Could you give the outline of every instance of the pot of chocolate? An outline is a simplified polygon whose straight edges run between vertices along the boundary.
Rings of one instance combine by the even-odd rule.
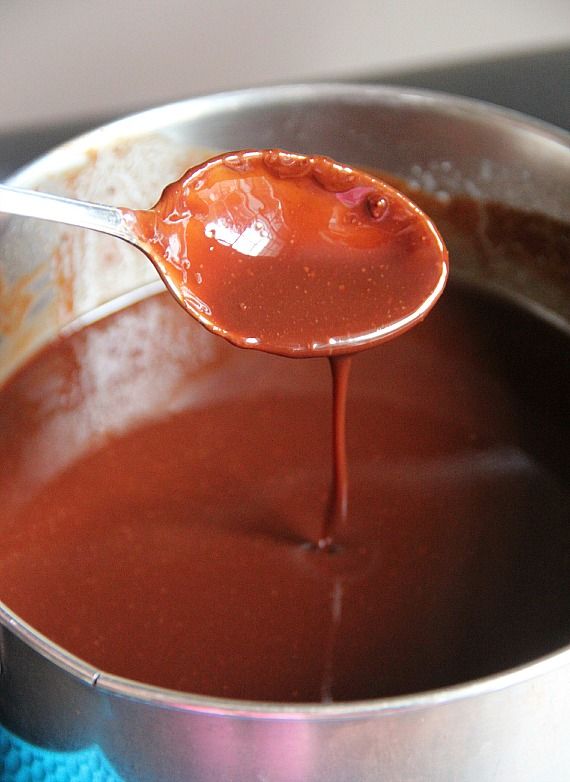
[[[488,677],[437,690],[358,702],[287,704],[228,700],[165,690],[120,678],[97,669],[44,638],[6,605],[0,604],[0,724],[13,736],[36,747],[63,752],[95,749],[125,782],[256,780],[261,782],[401,780],[555,782],[570,776],[570,647],[556,648],[545,656]],[[343,161],[388,172],[444,201],[457,194],[540,213],[564,221],[570,208],[570,138],[566,133],[496,107],[445,95],[384,87],[315,84],[257,89],[196,98],[126,118],[66,144],[27,167],[11,180],[16,185],[107,202],[144,207],[155,201],[164,183],[213,151],[251,147],[272,147],[324,153]],[[0,224],[0,268],[7,300],[0,341],[0,380],[6,378],[52,338],[119,309],[159,289],[151,268],[126,246],[119,248],[107,238],[82,234],[35,221],[11,219]],[[476,266],[471,258],[451,257],[454,276],[521,303],[547,321],[567,331],[570,319],[570,285],[567,274],[538,275],[532,265]],[[104,258],[112,245],[113,270],[110,274]]]

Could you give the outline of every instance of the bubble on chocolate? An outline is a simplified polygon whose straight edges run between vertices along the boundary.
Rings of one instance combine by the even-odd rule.
[[[226,155],[222,160],[223,164],[228,168],[235,171],[244,172],[248,171],[251,167],[251,160],[250,162],[251,153],[245,152],[239,152]]]
[[[379,221],[383,219],[387,216],[389,209],[389,203],[387,198],[377,192],[373,192],[368,195],[366,200],[369,213],[374,220]]]
[[[332,192],[343,192],[349,190],[354,187],[357,181],[357,175],[350,167],[339,164],[329,158],[321,157],[314,160],[312,172],[314,179],[326,190]]]
[[[271,173],[281,178],[299,178],[308,175],[311,171],[313,166],[313,162],[312,158],[301,154],[285,152],[281,150],[270,149],[263,152],[263,163]]]

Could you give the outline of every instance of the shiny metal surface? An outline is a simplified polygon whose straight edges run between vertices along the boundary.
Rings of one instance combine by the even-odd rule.
[[[227,701],[164,691],[125,681],[96,670],[59,649],[0,604],[0,722],[25,739],[53,749],[73,749],[97,743],[126,782],[362,782],[487,782],[562,782],[570,777],[570,651],[569,647],[524,667],[454,688],[416,695],[355,703],[298,706]],[[279,147],[326,154],[349,163],[383,169],[441,194],[464,193],[565,218],[570,210],[570,139],[566,133],[484,104],[428,93],[346,85],[309,85],[247,91],[197,99],[153,110],[103,128],[54,151],[17,175],[11,184],[112,203],[104,197],[110,187],[118,202],[149,207],[161,185],[210,152],[241,147]],[[82,279],[95,280],[106,245],[88,245],[73,233],[66,268],[73,291],[71,307],[53,273],[53,257],[63,237],[56,227],[15,218],[0,225],[0,271],[5,290],[15,289],[27,274],[37,303],[0,340],[0,374],[6,375],[55,334],[155,288],[146,260],[131,257],[127,245],[112,276],[100,274],[95,285],[83,286]],[[457,258],[453,273],[517,298],[558,323],[570,324],[570,284],[559,280],[537,284],[532,269],[472,269]]]
[[[119,209],[91,203],[18,188],[0,185],[0,212],[8,214],[37,218],[100,231],[133,242],[134,238],[129,230]]]

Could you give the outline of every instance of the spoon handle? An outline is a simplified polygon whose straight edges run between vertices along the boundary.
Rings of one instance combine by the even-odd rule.
[[[66,198],[40,192],[0,185],[0,212],[42,219],[95,230],[118,237],[135,244],[136,239],[130,229],[127,214],[119,208]]]

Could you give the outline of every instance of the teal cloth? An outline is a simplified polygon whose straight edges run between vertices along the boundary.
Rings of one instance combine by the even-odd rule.
[[[79,751],[65,752],[43,749],[24,741],[0,726],[0,782],[122,782],[107,760],[99,747],[95,745]]]

